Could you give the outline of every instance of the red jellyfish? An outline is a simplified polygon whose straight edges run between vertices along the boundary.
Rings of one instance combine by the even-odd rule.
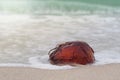
[[[66,42],[57,46],[57,47],[49,51],[49,59],[51,63],[56,65],[59,64],[59,65],[62,64],[70,64],[68,65],[76,64],[80,64],[84,65],[92,63],[95,61],[94,52],[92,48],[85,42],[79,41],[74,41],[70,42]]]

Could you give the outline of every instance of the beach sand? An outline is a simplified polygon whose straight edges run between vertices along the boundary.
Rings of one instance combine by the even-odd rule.
[[[44,69],[34,68],[18,67],[1,67],[0,70],[0,80],[120,80],[120,64],[111,64],[107,65],[93,66],[81,66],[77,68],[65,70],[50,70]]]

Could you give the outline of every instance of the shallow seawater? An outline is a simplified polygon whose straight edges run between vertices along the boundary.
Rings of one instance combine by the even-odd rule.
[[[71,68],[71,66],[65,66],[61,67],[53,65],[50,64],[48,60],[48,51],[53,48],[58,44],[68,41],[74,41],[78,40],[87,42],[95,51],[96,62],[92,65],[98,65],[112,63],[120,63],[120,34],[120,22],[120,17],[118,16],[111,16],[91,15],[71,16],[68,15],[64,16],[46,15],[38,16],[36,19],[36,16],[26,15],[4,15],[0,16],[0,60],[1,66],[29,66],[38,68],[53,69],[64,69]]]
[[[69,41],[77,41],[77,40],[86,42],[93,48],[95,52],[95,56],[96,60],[94,64],[90,64],[93,66],[97,65],[101,65],[115,63],[120,63],[120,10],[119,1],[115,0],[114,2],[111,0],[107,3],[108,0],[100,1],[91,0],[91,2],[88,0],[45,0],[47,1],[39,0],[29,0],[29,2],[26,0],[19,0],[21,1],[13,0],[1,0],[0,3],[0,66],[12,66],[31,67],[45,69],[68,69],[75,68],[68,65],[66,66],[59,66],[51,65],[48,60],[49,58],[48,54],[49,50],[55,47],[59,44]]]

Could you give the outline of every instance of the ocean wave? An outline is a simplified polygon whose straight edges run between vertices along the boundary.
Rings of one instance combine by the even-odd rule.
[[[0,13],[6,13],[10,14],[8,13],[24,14],[32,14],[36,15],[34,14],[41,15],[69,15],[67,14],[71,15],[75,15],[88,14],[119,14],[120,12],[120,7],[118,6],[114,7],[114,6],[103,5],[99,4],[90,3],[79,1],[69,0],[71,1],[55,0],[45,0],[47,1],[41,0],[31,0],[28,2],[27,0],[15,1],[17,0],[11,1],[6,0],[4,1],[0,1]]]

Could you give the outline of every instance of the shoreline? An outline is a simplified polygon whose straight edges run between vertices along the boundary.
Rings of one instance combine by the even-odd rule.
[[[41,69],[37,68],[23,67],[0,67],[0,79],[3,80],[81,80],[79,79],[84,80],[120,80],[120,71],[119,67],[120,69],[120,64],[109,64],[107,65],[91,66],[81,66],[77,68],[70,69],[64,70],[53,70]]]

